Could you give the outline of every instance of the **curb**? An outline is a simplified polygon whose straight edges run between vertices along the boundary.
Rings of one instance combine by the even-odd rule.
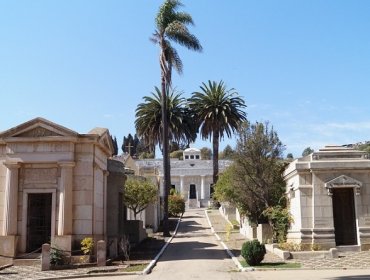
[[[151,273],[152,269],[156,264],[159,259],[167,247],[171,242],[174,237],[176,236],[178,228],[182,219],[182,214],[181,217],[179,219],[174,232],[172,236],[168,239],[160,251],[156,256],[148,265],[142,272],[143,273],[140,273],[145,275]]]
[[[222,240],[218,234],[217,234],[212,225],[208,215],[207,210],[205,210],[205,213],[207,221],[211,229],[211,232],[214,233],[215,236],[218,241],[220,241],[220,242],[222,246],[225,250],[234,263],[238,268],[239,271],[252,271],[256,270],[252,267],[248,267],[248,268],[243,267],[239,261]]]

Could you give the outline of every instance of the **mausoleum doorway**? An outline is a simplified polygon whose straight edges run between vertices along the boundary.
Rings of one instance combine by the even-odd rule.
[[[332,188],[333,197],[333,210],[335,234],[335,241],[337,246],[346,245],[357,245],[357,239],[356,218],[354,198],[354,192],[353,188],[344,188]]]
[[[196,186],[195,184],[191,184],[190,187],[189,199],[196,199],[197,197],[196,190]]]
[[[27,240],[26,251],[31,252],[41,247],[45,243],[50,243],[51,239],[52,205],[52,193],[28,193],[27,214]]]

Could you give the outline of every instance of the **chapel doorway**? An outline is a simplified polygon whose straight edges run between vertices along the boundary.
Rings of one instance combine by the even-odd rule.
[[[357,238],[356,219],[355,212],[354,195],[353,188],[333,188],[333,213],[334,217],[335,239],[337,246],[344,245],[357,245]]]
[[[195,184],[191,184],[190,187],[189,199],[194,199],[198,198],[196,196],[196,188]]]
[[[52,201],[52,193],[28,193],[27,218],[27,237],[26,248],[27,252],[31,252],[41,247],[45,243],[50,243],[51,237],[51,223]]]

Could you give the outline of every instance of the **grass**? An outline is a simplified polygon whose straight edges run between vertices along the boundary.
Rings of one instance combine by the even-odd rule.
[[[124,272],[134,272],[143,271],[146,267],[149,264],[131,264],[131,265],[125,268],[119,269],[119,271]]]
[[[273,268],[275,269],[280,268],[289,269],[296,268],[300,268],[302,264],[298,263],[291,263],[279,262],[277,263],[260,263],[260,264],[253,267],[257,268]],[[244,259],[243,261],[242,259],[241,264],[244,267],[249,267],[249,266]]]

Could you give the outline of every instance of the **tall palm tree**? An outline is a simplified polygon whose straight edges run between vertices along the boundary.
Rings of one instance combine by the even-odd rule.
[[[168,194],[170,186],[170,166],[168,132],[166,96],[166,91],[171,87],[172,73],[173,66],[180,75],[183,69],[183,64],[175,48],[171,45],[171,41],[179,44],[191,50],[197,51],[201,51],[202,47],[197,38],[189,32],[187,25],[194,25],[191,15],[187,13],[178,11],[179,7],[183,6],[179,0],[166,0],[160,7],[155,19],[156,23],[156,29],[151,40],[160,47],[160,57],[159,57],[161,72],[161,86],[162,102],[163,130],[162,135],[164,180],[163,209],[164,207],[163,228],[163,236],[169,236],[168,219]]]
[[[148,146],[153,147],[159,143],[160,148],[163,148],[162,112],[161,108],[162,104],[162,94],[158,87],[155,87],[155,91],[151,93],[151,96],[143,96],[144,102],[138,105],[136,111],[136,118],[135,123],[137,134],[144,142]],[[191,142],[195,141],[197,132],[196,128],[193,124],[189,108],[186,105],[186,99],[182,98],[180,93],[174,89],[166,94],[167,102],[167,120],[169,127],[169,141],[187,145]]]
[[[225,134],[230,138],[233,132],[237,130],[242,122],[246,120],[246,113],[242,110],[246,108],[244,100],[239,95],[235,89],[227,89],[223,81],[217,82],[208,81],[208,84],[204,83],[200,86],[201,92],[194,92],[189,100],[189,106],[198,122],[200,132],[202,139],[212,138],[213,152],[213,183],[215,184],[218,179],[218,171],[219,141],[223,138]]]

